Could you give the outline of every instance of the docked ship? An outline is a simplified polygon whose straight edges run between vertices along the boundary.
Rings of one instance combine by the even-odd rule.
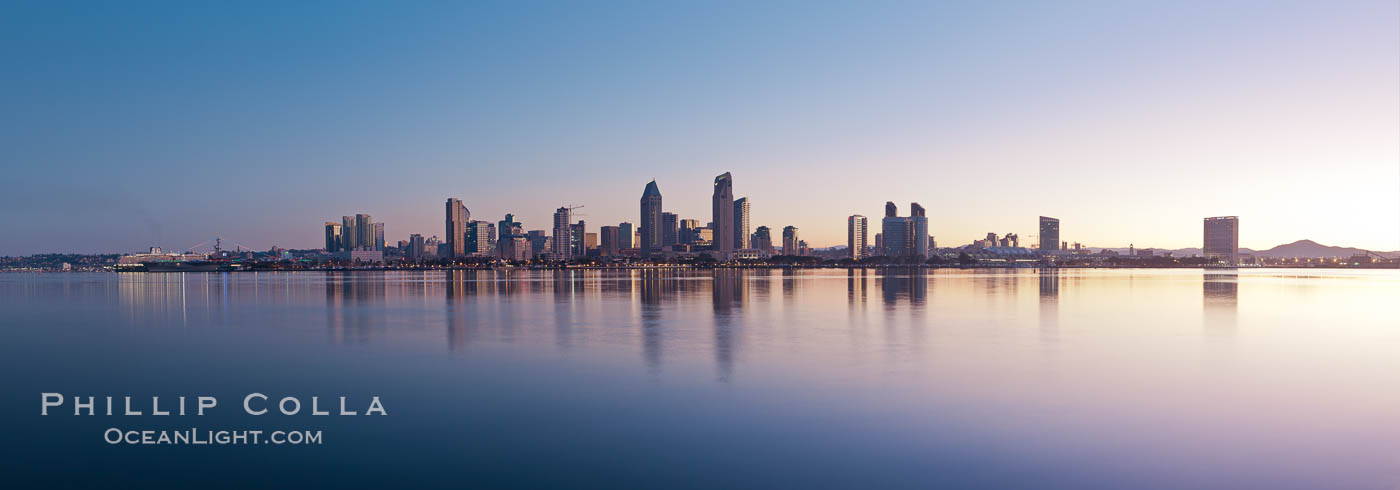
[[[159,247],[152,247],[148,253],[126,255],[121,257],[115,266],[115,270],[119,272],[215,272],[227,269],[228,263],[211,260],[210,254],[205,254],[189,252],[183,253],[163,253]]]
[[[215,272],[220,270],[219,264],[206,260],[186,260],[182,261],[152,261],[143,263],[146,272]]]

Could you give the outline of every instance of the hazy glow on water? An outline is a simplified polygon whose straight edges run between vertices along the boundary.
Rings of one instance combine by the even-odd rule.
[[[878,487],[975,486],[1221,488],[1393,488],[1400,484],[1400,275],[1394,271],[1200,270],[944,271],[921,273],[821,271],[606,272],[462,272],[0,275],[5,371],[28,374],[7,379],[4,417],[22,422],[16,438],[47,438],[28,448],[7,447],[3,456],[31,471],[58,471],[79,482],[117,468],[146,483],[187,482],[234,463],[293,481],[316,483],[521,486]],[[170,426],[250,424],[246,417],[166,421],[36,417],[40,391],[173,396],[213,392],[233,409],[243,392],[384,398],[392,416],[380,420],[297,417],[250,422],[325,428],[327,444],[316,448],[108,448],[99,432],[114,423]],[[88,463],[75,471],[59,455]]]

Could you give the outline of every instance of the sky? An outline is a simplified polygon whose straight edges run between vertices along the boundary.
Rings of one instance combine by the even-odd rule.
[[[1206,216],[1239,215],[1241,247],[1261,249],[1301,239],[1378,250],[1400,250],[1400,3],[1393,1],[1261,2],[818,2],[582,1],[558,2],[5,2],[0,5],[0,176],[0,255],[141,251],[152,245],[178,250],[215,238],[253,249],[320,247],[323,222],[362,212],[385,224],[390,244],[416,233],[443,236],[445,198],[462,198],[475,218],[495,222],[509,211],[529,229],[548,229],[554,208],[577,204],[589,227],[639,221],[639,199],[647,182],[656,178],[668,212],[708,222],[713,176],[732,171],[735,196],[751,199],[753,226],[795,226],[813,247],[844,245],[846,216],[866,214],[875,228],[886,201],[923,204],[940,247],[969,243],[989,232],[1014,233],[1033,243],[1038,215],[1061,218],[1062,239],[1097,247],[1199,247]]]

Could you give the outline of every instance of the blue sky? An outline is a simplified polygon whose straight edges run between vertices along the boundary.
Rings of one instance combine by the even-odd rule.
[[[707,222],[712,176],[732,171],[736,195],[751,198],[754,225],[797,226],[814,247],[844,243],[846,215],[880,216],[884,201],[923,203],[941,245],[962,244],[990,232],[1033,235],[1038,214],[1061,217],[1064,239],[1099,246],[1199,247],[1202,216],[1241,215],[1241,246],[1263,248],[1298,239],[1384,250],[1400,249],[1400,5],[1395,2],[774,2],[272,2],[6,3],[0,7],[0,63],[6,74],[0,97],[5,186],[0,253],[132,251],[155,245],[179,249],[217,236],[254,248],[319,246],[321,222],[365,212],[384,222],[391,242],[415,233],[442,235],[442,200],[462,197],[477,219],[495,220],[512,211],[531,229],[545,229],[554,207],[580,203],[591,227],[638,219],[638,199],[647,180],[657,178],[668,211]]]

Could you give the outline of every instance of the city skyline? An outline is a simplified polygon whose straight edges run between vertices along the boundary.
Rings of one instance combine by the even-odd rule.
[[[1239,247],[1260,249],[1301,239],[1375,250],[1400,250],[1400,35],[1395,2],[1279,5],[1275,3],[1177,4],[1128,9],[1105,3],[1016,5],[650,5],[614,10],[555,5],[550,17],[575,20],[538,28],[531,10],[510,4],[319,7],[269,4],[110,7],[7,3],[0,24],[23,41],[2,56],[15,77],[0,99],[13,182],[0,202],[0,254],[135,252],[154,246],[175,250],[217,237],[253,248],[319,248],[322,224],[353,210],[384,224],[387,242],[442,234],[444,199],[459,196],[472,213],[492,222],[510,212],[528,229],[550,230],[552,210],[566,203],[584,204],[592,231],[600,224],[640,223],[636,190],[653,178],[666,190],[666,213],[710,222],[714,176],[732,171],[739,197],[752,199],[751,227],[795,227],[813,248],[843,245],[848,215],[879,216],[882,202],[923,204],[929,231],[945,247],[993,233],[1016,233],[1033,244],[1040,215],[1061,219],[1063,240],[1097,247],[1198,248],[1203,217],[1240,216]],[[307,40],[301,28],[314,21],[322,35]],[[365,22],[382,22],[367,36]]]

